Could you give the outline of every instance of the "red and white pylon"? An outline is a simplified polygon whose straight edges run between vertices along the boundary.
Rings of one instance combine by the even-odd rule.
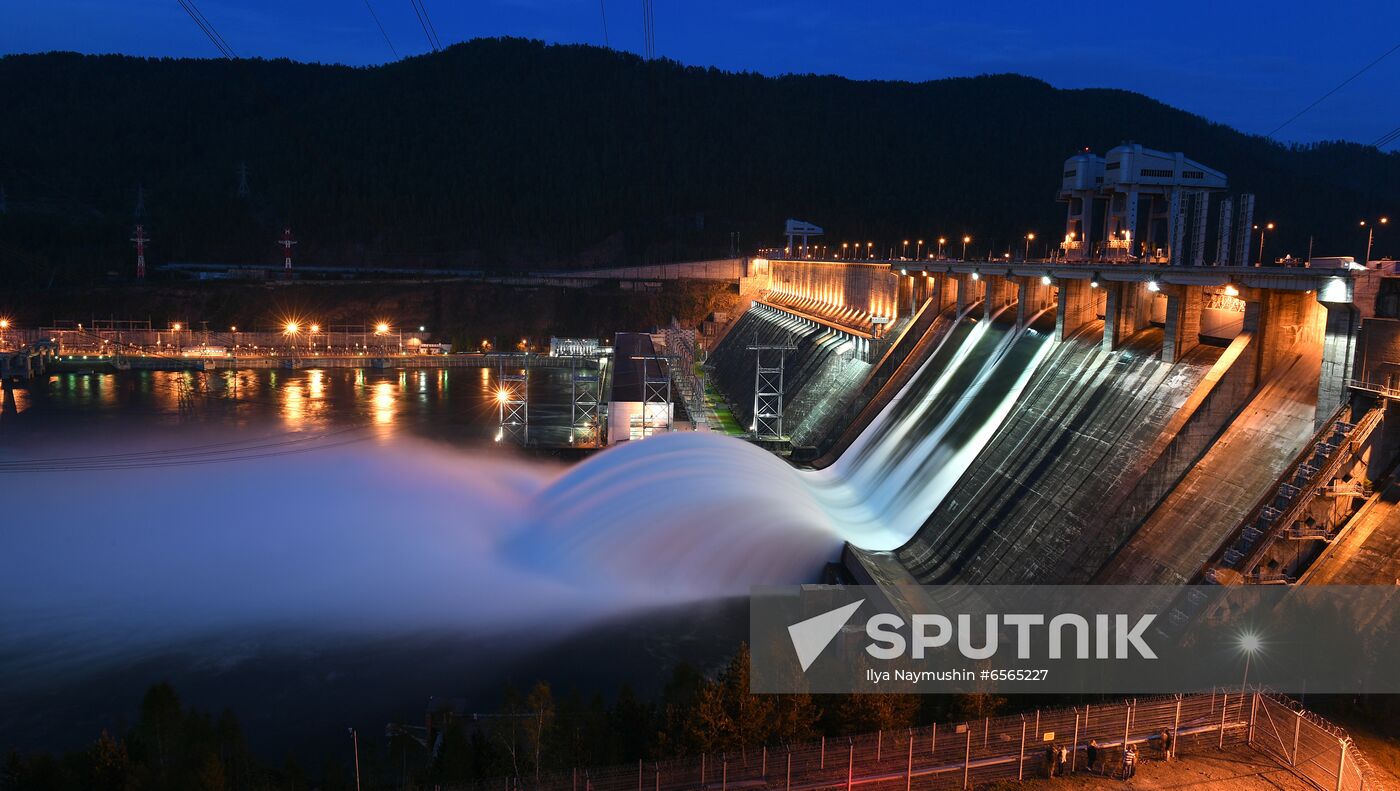
[[[282,237],[277,243],[284,248],[284,278],[290,278],[292,269],[292,247],[297,244],[289,227],[284,229]]]
[[[145,250],[145,243],[151,240],[145,235],[143,223],[135,225],[135,234],[130,241],[134,242],[137,254],[136,265],[136,278],[139,280],[144,280],[146,273]]]

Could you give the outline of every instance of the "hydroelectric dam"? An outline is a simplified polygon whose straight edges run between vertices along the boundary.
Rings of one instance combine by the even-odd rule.
[[[739,282],[747,308],[713,339],[708,366],[741,424],[768,432],[764,445],[784,449],[828,514],[845,528],[844,568],[856,582],[893,586],[921,583],[1079,583],[1294,582],[1309,572],[1360,509],[1382,496],[1373,488],[1391,472],[1396,449],[1400,324],[1393,313],[1400,279],[1392,269],[1166,265],[1144,262],[753,259]],[[1394,563],[1381,558],[1370,576],[1389,584]]]

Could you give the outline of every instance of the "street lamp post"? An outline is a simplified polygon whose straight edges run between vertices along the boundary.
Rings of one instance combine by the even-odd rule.
[[[1030,244],[1035,238],[1035,234],[1032,231],[1025,236],[1025,252],[1022,260],[1029,260],[1029,250]]]
[[[842,259],[849,259],[848,243],[844,242],[842,244]]]
[[[1243,695],[1247,690],[1247,683],[1251,657],[1262,648],[1262,642],[1259,636],[1251,632],[1246,632],[1239,636],[1239,648],[1245,657],[1244,668],[1241,689]]]
[[[1275,223],[1269,222],[1262,228],[1257,225],[1253,226],[1255,230],[1260,230],[1259,257],[1256,266],[1262,266],[1265,259],[1264,254],[1264,249],[1266,233],[1275,229]]]
[[[967,259],[967,249],[969,244],[972,239],[970,235],[965,235],[962,239],[963,247],[961,260],[966,261]]]
[[[922,247],[924,243],[924,240],[921,239],[917,240],[916,254],[915,259],[922,259]]]
[[[354,764],[356,783],[356,791],[360,791],[361,786],[360,781],[360,772],[358,756],[358,736],[355,728],[349,728],[349,733],[352,738],[354,753]]]
[[[295,341],[300,329],[298,322],[294,321],[288,321],[284,327],[283,333],[289,340],[291,356],[295,358]]]
[[[901,259],[907,259],[907,248],[910,240],[903,240],[902,244],[901,255]]]
[[[937,255],[940,260],[943,258],[944,252],[944,247],[946,243],[946,237],[939,236],[938,240],[938,246]]]
[[[233,392],[233,396],[236,402],[238,396],[238,370],[237,361],[238,339],[238,329],[236,325],[231,325],[230,331],[232,342],[231,356],[232,362]]]
[[[1388,224],[1388,217],[1380,217],[1375,224],[1369,224],[1364,220],[1360,222],[1360,227],[1368,227],[1368,236],[1366,248],[1366,254],[1363,263],[1369,267],[1374,238],[1375,225],[1384,225]]]
[[[873,259],[873,241],[867,241],[867,260]]]

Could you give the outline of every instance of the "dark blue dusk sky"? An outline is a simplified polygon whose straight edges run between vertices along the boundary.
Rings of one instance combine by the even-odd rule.
[[[1112,87],[1133,90],[1252,133],[1264,134],[1400,42],[1400,3],[1396,0],[1282,1],[1268,4],[1231,0],[1160,2],[911,2],[800,2],[780,0],[654,0],[657,54],[686,63],[766,73],[833,73],[855,78],[919,80],[997,72],[1017,72],[1041,78],[1058,87]],[[211,57],[215,49],[173,0],[0,0],[0,54],[59,50],[156,56]],[[380,63],[393,58],[362,0],[196,0],[238,55],[356,64]],[[599,0],[424,0],[444,44],[485,36],[511,35],[560,42],[603,44],[604,34]],[[1396,52],[1281,132],[1281,140],[1346,139],[1368,144],[1400,125],[1400,52]],[[424,52],[427,45],[409,0],[370,0],[401,56]],[[641,0],[604,0],[611,46],[638,52],[642,43]]]

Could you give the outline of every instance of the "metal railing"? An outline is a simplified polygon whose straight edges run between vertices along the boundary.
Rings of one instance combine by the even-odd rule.
[[[1352,390],[1368,393],[1389,399],[1400,399],[1400,388],[1395,387],[1385,384],[1367,381],[1348,379],[1345,383],[1348,388]]]
[[[1380,422],[1383,410],[1371,408],[1357,417],[1346,406],[1339,408],[1296,456],[1285,470],[1220,546],[1213,557],[1198,573],[1197,579],[1222,581],[1221,569],[1234,569],[1248,582],[1261,581],[1252,575],[1275,541],[1288,539],[1294,526],[1302,521],[1307,507],[1317,495],[1328,487],[1345,464],[1355,460],[1354,453]]]

